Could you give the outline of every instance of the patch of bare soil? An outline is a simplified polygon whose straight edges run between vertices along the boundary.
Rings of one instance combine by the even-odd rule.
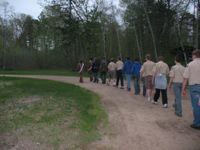
[[[25,97],[20,99],[19,102],[22,104],[30,104],[40,101],[42,98],[39,96],[28,96],[30,97]]]
[[[15,145],[18,143],[18,139],[17,136],[13,134],[7,134],[9,133],[5,134],[1,134],[0,137],[0,149],[3,150],[7,150],[12,148],[16,146]]]

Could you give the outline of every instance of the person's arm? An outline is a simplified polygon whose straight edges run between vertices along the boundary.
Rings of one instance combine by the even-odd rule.
[[[186,88],[188,83],[190,71],[189,72],[189,67],[187,67],[184,72],[183,77],[184,77],[183,81],[182,90],[182,95],[185,96],[186,94]]]
[[[174,79],[175,74],[174,73],[173,67],[172,67],[170,72],[169,73],[170,80],[168,86],[168,87],[171,91],[172,84]]]
[[[140,70],[140,76],[143,77],[144,69],[144,67],[143,64]]]
[[[185,77],[183,81],[182,91],[182,95],[185,96],[186,94],[186,89],[188,81],[187,77],[186,79]]]

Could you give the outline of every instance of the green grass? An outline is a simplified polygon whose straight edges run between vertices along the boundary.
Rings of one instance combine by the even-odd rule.
[[[64,70],[0,70],[0,74],[11,74],[26,75],[55,75],[70,76],[76,76],[80,75],[76,72]]]
[[[100,103],[98,95],[74,85],[45,80],[27,79],[3,77],[0,77],[0,135],[7,133],[14,133],[18,136],[27,137],[36,142],[39,142],[55,149],[60,149],[60,146],[67,144],[67,149],[74,149],[79,148],[95,140],[100,137],[99,131],[97,130],[100,124],[105,124],[107,121],[107,116]]]

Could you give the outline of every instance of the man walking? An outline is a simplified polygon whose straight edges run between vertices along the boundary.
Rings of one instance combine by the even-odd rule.
[[[178,117],[182,117],[182,94],[181,96],[182,88],[183,78],[183,74],[185,70],[185,67],[181,65],[181,58],[178,56],[176,56],[175,59],[175,64],[177,65],[175,65],[171,68],[170,75],[169,89],[171,90],[173,84],[173,90],[175,97],[175,103],[174,105],[175,109],[175,113]]]
[[[111,59],[109,64],[108,65],[108,72],[109,76],[108,85],[113,85],[114,83],[116,68],[116,64],[115,64],[113,59]]]
[[[80,76],[79,81],[81,83],[83,83],[83,76],[84,68],[84,64],[82,60],[81,60],[78,65],[79,75]]]
[[[93,80],[92,68],[93,60],[91,57],[88,63],[88,72],[90,80],[91,83]]]
[[[152,60],[151,62],[151,57],[148,53],[146,56],[146,62],[143,64],[140,72],[142,77],[144,78],[145,82],[145,87],[147,91],[148,102],[149,101],[151,101],[153,86],[153,78],[154,72],[153,72],[155,65],[155,64]]]
[[[141,63],[140,64],[139,59],[135,59],[134,63],[133,64],[133,69],[134,83],[135,95],[139,95],[140,93],[140,77]]]
[[[92,65],[93,78],[93,82],[96,83],[100,82],[99,81],[98,76],[99,68],[99,64],[97,59],[95,58],[94,57],[94,61]]]
[[[117,62],[116,63],[116,71],[117,69],[116,75],[117,73],[116,87],[118,87],[119,83],[119,79],[121,83],[121,89],[124,89],[123,73],[122,69],[123,71],[123,65],[124,65],[120,57],[119,57]]]
[[[169,73],[169,68],[167,64],[163,61],[163,57],[161,55],[158,59],[158,62],[156,63],[155,70],[155,86],[156,92],[154,96],[154,101],[152,101],[153,104],[157,104],[158,100],[160,96],[160,93],[162,93],[162,100],[163,108],[167,108],[168,106],[167,89],[167,76]]]
[[[188,80],[189,82],[189,88],[191,99],[193,109],[193,113],[194,117],[193,124],[191,126],[192,128],[200,130],[200,76],[200,50],[195,50],[192,55],[193,59],[194,60],[190,63],[188,65],[185,71],[183,77],[184,75],[183,89],[182,91],[184,95],[186,91],[186,87]]]
[[[102,82],[102,84],[106,84],[106,79],[107,69],[107,65],[106,60],[107,59],[103,58],[100,65],[100,75]]]
[[[131,85],[132,71],[133,64],[129,57],[128,56],[124,64],[123,71],[126,77],[127,83],[127,90],[130,91],[131,91]]]

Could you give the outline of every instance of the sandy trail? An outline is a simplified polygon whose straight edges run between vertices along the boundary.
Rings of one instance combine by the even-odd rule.
[[[105,85],[95,84],[88,82],[81,84],[78,83],[78,78],[74,77],[51,76],[37,75],[7,75],[10,76],[30,78],[45,79],[69,83],[71,83],[93,91],[101,96],[101,101],[107,112],[109,117],[109,127],[104,131],[101,139],[85,148],[87,150],[111,150],[109,149],[118,150],[200,150],[200,131],[193,130],[189,127],[193,119],[190,101],[187,99],[183,99],[183,109],[184,113],[182,118],[177,118],[174,114],[173,108],[171,107],[173,103],[173,97],[169,96],[169,104],[170,108],[164,110],[161,105],[161,99],[159,105],[153,105],[148,102],[141,96],[134,96],[133,94],[126,91]]]

